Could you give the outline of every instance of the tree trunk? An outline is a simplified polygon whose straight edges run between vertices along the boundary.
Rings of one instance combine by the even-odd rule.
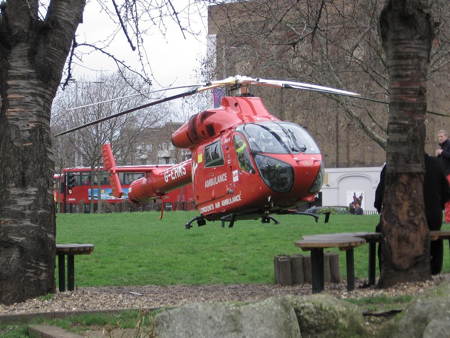
[[[76,28],[81,20],[81,14],[84,7],[84,0],[51,0],[45,21],[38,18],[38,0],[9,0],[1,4],[0,25],[0,92],[1,96],[0,121],[0,303],[8,304],[18,302],[54,291],[55,239],[55,214],[52,190],[53,165],[49,125],[51,105],[61,78],[64,65]]]
[[[385,237],[381,247],[382,257],[382,267],[379,285],[384,288],[401,282],[426,280],[430,278],[429,234],[424,211],[423,189],[424,169],[424,152],[426,100],[426,79],[433,33],[428,0],[387,0],[380,17],[380,31],[390,78],[390,97],[388,131],[386,184],[381,222],[382,231]]]

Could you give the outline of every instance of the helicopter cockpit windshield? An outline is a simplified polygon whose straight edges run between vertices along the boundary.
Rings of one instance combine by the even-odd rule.
[[[287,122],[283,122],[265,121],[267,122],[253,123],[249,123],[239,127],[238,130],[245,134],[249,142],[249,145],[252,151],[256,153],[272,153],[276,154],[297,153],[318,154],[320,152],[318,147],[312,138],[305,129],[296,124]]]

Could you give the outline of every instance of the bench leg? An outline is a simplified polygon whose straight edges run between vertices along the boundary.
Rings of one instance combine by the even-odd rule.
[[[73,291],[74,290],[75,280],[74,275],[75,277],[74,264],[74,255],[69,254],[68,257],[68,268],[67,272],[68,280],[68,289],[69,291]]]
[[[319,293],[324,290],[324,260],[323,249],[311,249],[311,260],[312,282],[312,293]]]
[[[369,285],[375,285],[376,274],[375,269],[376,271],[376,241],[371,240],[370,242],[369,240],[369,261],[368,270],[369,268],[368,275],[368,281]]]
[[[58,266],[59,286],[59,290],[60,292],[64,292],[65,290],[65,255],[63,254],[58,254]]]
[[[346,259],[347,279],[347,290],[350,291],[354,290],[355,286],[354,262],[354,257],[353,248],[350,248],[346,250]]]

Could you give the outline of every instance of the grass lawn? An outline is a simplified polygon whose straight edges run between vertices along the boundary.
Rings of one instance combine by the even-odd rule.
[[[208,222],[206,226],[184,230],[184,224],[198,213],[179,211],[166,213],[161,221],[157,212],[99,214],[57,214],[57,243],[91,243],[95,245],[95,251],[90,256],[76,256],[76,286],[100,286],[193,284],[270,283],[274,282],[273,256],[281,254],[294,254],[302,252],[293,243],[303,235],[324,233],[373,231],[378,221],[378,216],[331,215],[329,224],[323,223],[323,216],[316,224],[312,217],[287,215],[276,217],[281,224],[261,224],[259,220],[236,222],[233,228],[222,228],[220,222]],[[367,278],[368,244],[355,249],[355,272],[357,278]],[[345,278],[345,253],[340,251],[341,276]],[[450,271],[450,259],[445,259],[444,271]]]
[[[64,318],[48,319],[50,318],[37,317],[28,323],[4,324],[0,324],[0,337],[5,338],[25,338],[29,337],[28,330],[28,325],[37,325],[41,324],[55,326],[59,327],[71,332],[81,335],[91,330],[102,331],[109,337],[113,337],[111,331],[118,328],[125,329],[137,329],[136,335],[132,337],[150,337],[153,319],[157,311],[151,312],[147,311],[128,310],[116,313],[103,313],[81,314],[70,316]],[[131,336],[123,334],[122,338]]]
[[[302,252],[293,244],[303,235],[324,233],[373,231],[378,221],[378,216],[332,215],[329,223],[325,224],[322,216],[318,223],[306,216],[278,216],[279,224],[262,224],[258,221],[238,221],[233,228],[222,228],[220,222],[212,222],[201,228],[184,229],[184,224],[193,217],[196,212],[166,212],[162,221],[157,212],[102,214],[57,214],[57,243],[93,243],[95,247],[93,254],[76,256],[76,286],[100,286],[194,284],[231,283],[273,283],[273,256],[280,254],[294,254]],[[78,315],[63,319],[36,318],[33,322],[54,325],[79,333],[90,330],[138,327],[140,333],[151,332],[153,312],[149,313],[129,310],[118,314],[94,314]],[[364,309],[376,311],[402,308],[414,297],[410,296],[387,297],[379,296],[348,300]],[[355,249],[355,266],[357,278],[367,278],[368,244]],[[10,338],[28,337],[26,323],[0,324],[0,336]],[[341,275],[345,278],[345,252],[340,252]],[[450,259],[444,256],[444,272],[450,272]],[[444,225],[443,229],[450,229],[450,225]]]

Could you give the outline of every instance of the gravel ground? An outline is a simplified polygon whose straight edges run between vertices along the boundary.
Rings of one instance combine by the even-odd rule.
[[[283,286],[271,284],[238,284],[236,285],[212,285],[138,286],[114,287],[92,287],[80,288],[71,292],[56,293],[51,299],[36,298],[7,306],[0,304],[0,315],[40,313],[53,312],[92,311],[126,309],[146,309],[170,306],[175,306],[195,302],[226,301],[252,301],[261,300],[273,296],[290,294],[297,295],[311,295],[311,284],[291,286]],[[364,281],[357,281],[355,291],[347,292],[345,283],[335,284],[327,284],[324,291],[339,298],[354,298],[378,296],[418,295],[445,279],[450,280],[450,275],[441,274],[426,282],[401,284],[389,289],[378,289],[374,287],[363,287]]]

